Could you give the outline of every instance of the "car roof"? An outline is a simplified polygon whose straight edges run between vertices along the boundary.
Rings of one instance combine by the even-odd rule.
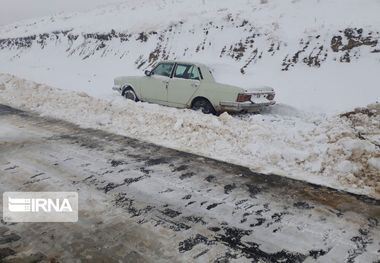
[[[186,64],[191,64],[195,65],[199,67],[205,67],[209,68],[207,66],[201,63],[194,62],[190,61],[186,61],[174,60],[164,60],[157,62],[160,63],[171,63]]]

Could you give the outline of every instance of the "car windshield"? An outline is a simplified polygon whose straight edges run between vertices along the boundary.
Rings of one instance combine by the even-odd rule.
[[[158,65],[157,65],[155,69],[152,71],[154,75],[159,75],[163,76],[170,77],[174,64],[172,63],[162,63]]]

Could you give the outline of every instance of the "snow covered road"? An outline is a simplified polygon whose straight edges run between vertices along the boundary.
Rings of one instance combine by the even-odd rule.
[[[78,258],[83,261],[116,262],[120,261],[137,262],[252,262],[380,262],[380,202],[375,200],[278,176],[257,174],[245,168],[165,148],[126,137],[92,129],[85,129],[63,121],[41,117],[0,105],[0,191],[77,191],[79,195],[79,222],[74,224],[39,224],[8,224],[0,222],[0,260],[13,262],[11,258],[53,260],[67,262]]]

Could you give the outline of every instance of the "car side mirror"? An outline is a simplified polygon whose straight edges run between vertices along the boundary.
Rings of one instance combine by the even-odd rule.
[[[150,76],[153,74],[151,71],[147,70],[145,71],[145,75],[149,77]]]

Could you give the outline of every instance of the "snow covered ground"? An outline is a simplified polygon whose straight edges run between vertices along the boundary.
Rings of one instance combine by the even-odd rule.
[[[211,65],[218,80],[242,86],[269,85],[276,89],[278,101],[303,110],[334,113],[380,101],[380,92],[376,84],[380,67],[380,17],[378,13],[380,3],[375,0],[348,0],[343,2],[339,0],[243,0],[231,1],[209,0],[182,1],[178,0],[162,0],[146,1],[128,0],[121,4],[110,5],[87,12],[64,14],[23,21],[0,27],[0,72],[12,74],[60,88],[85,91],[91,95],[103,98],[111,96],[112,79],[116,76],[140,74],[160,59],[180,59],[197,61]]]
[[[0,27],[0,72],[9,73],[1,75],[0,102],[71,121],[86,127],[99,128],[173,148],[247,166],[257,171],[287,176],[375,197],[380,197],[380,149],[380,120],[379,109],[380,91],[377,84],[380,70],[380,2],[375,0],[348,0],[343,2],[338,0],[238,0],[234,1],[204,0],[185,1],[175,0],[162,0],[146,1],[128,0],[121,4],[105,6],[92,11],[58,15],[23,21]],[[205,115],[187,110],[179,110],[143,103],[132,103],[124,100],[111,90],[113,77],[123,75],[138,75],[161,59],[178,59],[202,62],[212,67],[217,80],[241,86],[268,85],[276,90],[279,104],[258,115],[234,116],[224,114],[219,117]],[[357,107],[368,107],[343,117],[338,114],[350,111]]]
[[[206,115],[189,110],[181,110],[145,103],[137,103],[126,100],[116,94],[109,100],[95,98],[83,92],[68,92],[8,75],[2,74],[0,78],[0,103],[38,112],[43,115],[59,118],[87,127],[105,130],[176,149],[246,166],[258,172],[278,174],[356,193],[366,194],[380,199],[380,149],[380,104],[374,104],[361,111],[349,113],[345,116],[325,116],[320,114],[302,113],[284,105],[278,105],[261,114],[255,115],[231,116],[225,113],[218,117]]]

